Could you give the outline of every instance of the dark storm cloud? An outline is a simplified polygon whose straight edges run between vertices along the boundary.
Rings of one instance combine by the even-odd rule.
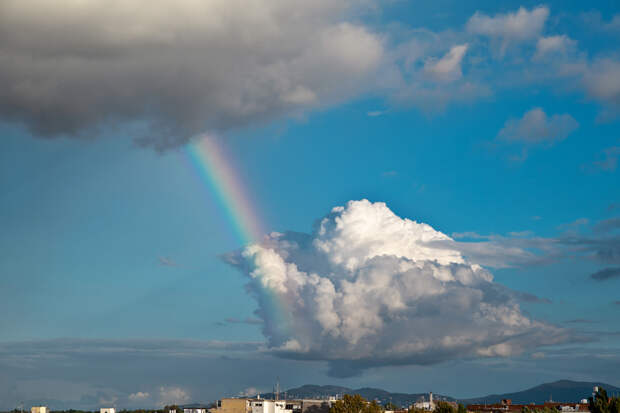
[[[26,123],[37,135],[48,137],[67,135],[90,137],[106,124],[137,120],[149,123],[148,134],[141,137],[141,142],[163,149],[181,144],[197,133],[224,130],[269,120],[281,115],[343,99],[364,90],[366,77],[377,69],[383,54],[382,40],[363,26],[347,23],[344,14],[349,2],[314,1],[310,2],[273,1],[262,4],[231,0],[204,2],[182,0],[174,4],[136,0],[111,3],[99,0],[72,2],[61,7],[53,0],[18,1],[6,0],[0,3],[0,84],[0,118]]]

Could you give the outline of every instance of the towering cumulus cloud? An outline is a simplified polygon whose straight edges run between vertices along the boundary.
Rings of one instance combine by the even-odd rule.
[[[243,270],[249,277],[249,289],[259,302],[257,313],[264,321],[264,331],[271,349],[279,356],[330,361],[330,374],[337,376],[353,375],[368,367],[401,364],[429,364],[461,357],[510,356],[538,346],[564,342],[569,336],[565,330],[527,317],[521,311],[514,292],[493,282],[493,276],[481,266],[467,261],[458,251],[434,248],[438,241],[450,240],[447,236],[425,224],[398,217],[385,204],[351,200],[345,207],[336,207],[320,221],[312,234],[288,233],[273,233],[261,242],[227,256],[228,261]]]

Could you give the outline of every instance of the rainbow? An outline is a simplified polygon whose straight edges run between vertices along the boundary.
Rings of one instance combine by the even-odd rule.
[[[244,246],[262,239],[264,232],[262,224],[255,212],[256,208],[255,203],[251,202],[243,184],[235,172],[231,157],[227,154],[224,146],[215,137],[205,136],[186,147],[185,152],[200,178],[214,194],[221,209],[226,215],[238,239]]]
[[[264,227],[258,217],[256,204],[250,201],[247,190],[235,172],[234,164],[231,157],[227,153],[224,144],[215,137],[204,136],[184,148],[186,155],[200,179],[214,195],[222,210],[226,215],[242,247],[261,241],[265,235]],[[271,331],[273,335],[270,339],[270,345],[278,347],[285,343],[295,329],[290,310],[285,298],[280,296],[262,283],[258,278],[250,281],[255,287],[256,296],[261,312],[260,316],[265,322],[265,329]]]

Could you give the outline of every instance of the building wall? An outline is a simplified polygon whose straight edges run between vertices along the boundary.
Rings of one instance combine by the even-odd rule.
[[[185,408],[183,409],[184,413],[207,413],[207,409],[203,408]]]
[[[251,402],[252,413],[293,413],[293,409],[286,409],[287,401],[278,401],[257,399]]]
[[[31,413],[49,413],[47,406],[33,406],[31,409]]]
[[[233,398],[225,398],[218,401],[218,405],[216,409],[210,410],[216,413],[251,413],[251,404],[249,399]]]
[[[100,413],[116,413],[115,408],[101,408],[100,411]]]
[[[311,400],[305,399],[301,401],[301,408],[302,413],[328,413],[331,406],[333,402],[326,400]]]

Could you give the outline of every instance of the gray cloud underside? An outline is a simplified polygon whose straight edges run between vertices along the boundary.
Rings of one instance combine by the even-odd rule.
[[[210,2],[178,1],[172,10],[166,2],[87,0],[60,9],[53,0],[18,1],[6,0],[0,3],[0,82],[7,86],[0,90],[0,119],[26,124],[38,137],[71,136],[86,138],[98,135],[103,126],[133,124],[140,143],[162,149],[178,146],[200,133],[214,133],[260,124],[348,100],[369,92],[383,96],[394,105],[413,106],[425,112],[442,110],[450,104],[475,101],[492,95],[494,90],[541,82],[569,89],[578,87],[584,94],[603,105],[606,115],[616,113],[620,102],[620,61],[604,54],[590,60],[574,48],[574,42],[563,34],[546,34],[546,22],[551,12],[547,7],[525,8],[493,16],[477,13],[459,27],[438,33],[421,28],[409,28],[406,35],[377,29],[364,22],[364,16],[381,8],[370,0],[294,2],[279,0],[252,3],[224,0]],[[567,117],[559,122],[550,120],[558,138],[572,128]],[[545,134],[537,139],[552,139]]]
[[[210,356],[227,352],[256,352],[265,345],[261,342],[231,342],[212,340],[207,341],[170,339],[166,340],[138,339],[125,339],[121,340],[107,339],[71,339],[36,340],[12,342],[0,342],[0,355],[5,361],[12,358],[21,362],[26,362],[25,356],[37,354],[41,357],[54,357],[87,355],[92,354],[122,354],[127,357],[142,355],[157,356],[178,356],[191,355],[195,357],[203,355]]]
[[[307,383],[320,383],[329,380],[315,368],[309,368],[308,362],[260,357],[265,353],[236,357],[238,351],[229,357],[194,355],[186,351],[183,357],[176,356],[182,351],[171,351],[169,355],[144,352],[126,357],[123,351],[95,350],[101,346],[97,339],[88,354],[65,351],[76,346],[88,346],[85,340],[76,340],[76,344],[72,344],[70,339],[20,343],[2,343],[0,347],[13,350],[23,346],[22,357],[27,363],[16,363],[10,354],[0,352],[0,409],[8,411],[23,401],[26,406],[44,403],[54,409],[75,408],[94,410],[106,405],[116,404],[117,408],[159,408],[161,396],[187,395],[188,402],[208,402],[226,395],[232,396],[249,387],[271,389],[273,377],[265,377],[264,371],[274,372],[286,388]],[[468,397],[480,396],[481,382],[465,383],[458,379],[466,375],[480,377],[504,377],[512,383],[506,390],[533,385],[543,381],[571,378],[614,383],[620,363],[617,346],[593,346],[546,348],[542,358],[532,358],[531,352],[514,358],[470,360],[414,370],[398,368],[382,371],[380,382],[371,385],[389,389],[424,392],[429,382],[440,383],[449,395]],[[130,348],[135,346],[135,340],[117,340],[117,348]],[[352,387],[375,382],[352,380],[339,383]],[[158,347],[157,340],[145,347]]]

